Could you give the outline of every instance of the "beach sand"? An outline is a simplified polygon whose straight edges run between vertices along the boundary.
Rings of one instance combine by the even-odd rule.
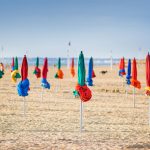
[[[10,76],[10,69],[5,70],[5,75],[0,81],[0,150],[104,150],[111,150],[127,149],[131,150],[136,149],[150,149],[150,128],[148,124],[148,102],[149,98],[145,95],[145,65],[142,63],[138,65],[138,78],[142,84],[142,90],[136,90],[136,107],[133,106],[133,94],[132,96],[133,87],[128,87],[128,93],[126,96],[125,88],[125,84],[123,85],[123,79],[118,76],[118,66],[114,66],[112,72],[109,67],[95,67],[96,78],[94,78],[94,85],[91,89],[93,93],[92,99],[88,102],[84,104],[84,111],[83,115],[84,131],[80,134],[80,99],[73,96],[72,92],[74,89],[77,82],[77,76],[72,78],[69,71],[64,67],[62,68],[65,75],[63,80],[54,79],[54,75],[56,72],[56,68],[50,67],[48,74],[48,80],[51,85],[51,90],[43,90],[43,101],[42,98],[42,89],[40,85],[40,79],[37,80],[35,76],[32,73],[35,67],[30,67],[29,70],[30,89],[29,96],[25,98],[26,104],[26,115],[23,114],[23,98],[18,96],[16,88],[16,84],[12,83]],[[103,75],[98,72],[104,70],[108,70],[107,74]],[[61,86],[57,89],[56,93],[56,86]]]

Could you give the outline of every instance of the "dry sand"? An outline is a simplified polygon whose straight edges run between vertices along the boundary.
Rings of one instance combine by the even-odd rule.
[[[42,89],[40,86],[40,80],[37,80],[33,74],[33,67],[30,67],[29,72],[30,85],[31,90],[28,97],[26,97],[27,111],[26,116],[23,115],[23,98],[17,95],[16,86],[15,84],[11,82],[10,75],[10,69],[5,70],[5,76],[0,81],[0,150],[68,150],[100,150],[104,149],[108,150],[110,149],[114,150],[125,149],[150,149],[150,128],[148,124],[148,97],[145,96],[145,67],[143,63],[138,66],[138,78],[142,83],[142,90],[136,90],[136,108],[133,108],[133,104],[132,87],[128,87],[129,93],[126,98],[125,88],[122,84],[122,79],[118,77],[118,69],[116,65],[111,72],[110,67],[95,67],[95,71],[97,76],[94,80],[95,86],[91,87],[93,94],[92,100],[84,104],[84,131],[80,134],[80,99],[75,99],[72,93],[77,81],[77,76],[73,80],[66,68],[63,68],[65,75],[64,79],[60,82],[61,86],[58,90],[58,93],[55,92],[56,85],[59,85],[58,80],[54,79],[54,75],[56,71],[53,67],[49,67],[48,80],[51,84],[51,90],[44,90],[43,97],[43,101],[41,98],[41,93]],[[102,70],[108,70],[108,73],[104,75],[98,73]]]

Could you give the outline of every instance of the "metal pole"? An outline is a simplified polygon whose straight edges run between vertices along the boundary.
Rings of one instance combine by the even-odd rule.
[[[43,102],[43,94],[44,88],[42,87],[41,99]]]
[[[126,98],[128,94],[128,90],[127,92],[128,88],[128,85],[126,83]]]
[[[56,93],[58,93],[59,89],[59,79],[58,77],[56,84],[57,84],[56,89]]]
[[[80,132],[82,132],[83,128],[83,102],[81,100],[80,105]]]
[[[26,106],[25,101],[25,97],[23,97],[24,105],[23,112],[24,110],[24,117],[26,114]]]
[[[149,99],[149,127],[150,125],[150,97]]]
[[[68,45],[69,47],[67,51],[67,67],[69,70],[70,62],[69,52],[70,50],[71,42],[69,42]]]
[[[69,70],[69,48],[67,51],[67,67]]]
[[[134,107],[135,109],[135,86],[133,89],[133,95]]]
[[[124,79],[122,75],[122,87],[124,87]]]

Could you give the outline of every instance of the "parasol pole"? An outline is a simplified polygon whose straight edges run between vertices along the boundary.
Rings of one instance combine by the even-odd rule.
[[[23,101],[24,105],[23,103],[23,107],[24,117],[26,114],[26,108],[25,97],[23,97]]]
[[[60,85],[59,79],[58,77],[56,84],[57,82],[56,89],[56,93],[58,93],[59,89],[59,83]]]
[[[58,92],[58,87],[59,81],[58,80],[60,79],[56,79],[56,83],[55,90],[55,98],[56,96],[56,95]],[[56,98],[55,99],[55,106],[56,104]]]
[[[80,105],[80,132],[82,132],[83,128],[83,102],[81,100]]]
[[[122,76],[122,85],[124,88],[124,78]]]
[[[133,89],[133,95],[134,107],[135,109],[135,86]]]
[[[150,97],[149,99],[149,127],[150,125]]]
[[[67,51],[67,69],[69,69],[69,48]]]
[[[67,51],[67,67],[69,70],[70,62],[69,54],[71,43],[72,42],[69,42],[68,45],[69,47]]]
[[[128,85],[126,83],[126,98],[128,95]]]
[[[61,89],[61,80],[60,78],[59,85],[59,92]]]
[[[43,94],[44,88],[42,86],[41,98],[42,102],[43,100]]]

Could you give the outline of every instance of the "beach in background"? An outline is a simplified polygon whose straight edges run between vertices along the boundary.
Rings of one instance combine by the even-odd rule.
[[[94,60],[94,65],[97,66],[109,66],[111,62],[111,59],[109,58],[93,58]],[[5,58],[0,58],[0,61],[4,63],[6,65],[10,65],[12,62],[12,58],[7,57]],[[54,64],[56,65],[58,61],[58,58],[48,58],[48,62],[50,66],[53,66]],[[28,58],[28,65],[30,66],[34,66],[36,61],[36,58]],[[67,66],[67,59],[69,58],[61,58],[61,63],[63,66]],[[121,59],[115,58],[113,60],[113,64],[115,64],[119,63],[119,60]],[[43,65],[44,58],[39,58],[39,65]],[[18,62],[20,66],[22,62],[22,60],[24,58],[19,57],[18,58]],[[89,58],[85,58],[85,65],[88,65],[89,61]],[[79,58],[74,58],[74,62],[76,66],[77,65],[78,59]],[[71,59],[70,57],[70,61],[71,63]]]

